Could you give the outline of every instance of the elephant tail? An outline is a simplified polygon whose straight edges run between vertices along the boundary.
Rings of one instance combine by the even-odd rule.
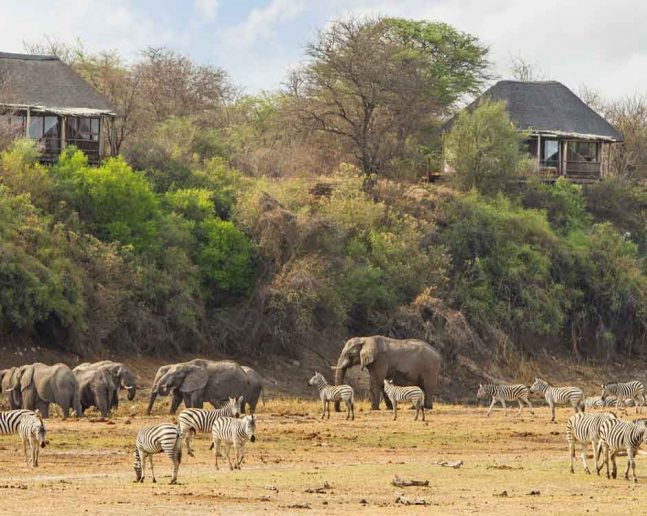
[[[261,386],[260,395],[261,400],[264,407],[265,407],[264,390],[264,386]]]

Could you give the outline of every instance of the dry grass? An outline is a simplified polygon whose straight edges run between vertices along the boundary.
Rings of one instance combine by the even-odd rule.
[[[579,465],[575,475],[569,473],[563,430],[571,410],[561,409],[558,414],[559,425],[550,425],[547,408],[538,409],[534,417],[515,417],[513,409],[506,418],[500,410],[485,418],[485,408],[439,405],[428,417],[427,423],[413,422],[413,411],[402,410],[396,423],[386,411],[372,412],[364,401],[359,405],[354,423],[344,421],[344,414],[332,414],[330,421],[320,421],[320,404],[298,399],[273,400],[258,410],[258,442],[247,445],[247,456],[242,471],[215,470],[206,435],[196,439],[196,458],[184,456],[179,477],[180,485],[169,486],[170,464],[164,456],[157,456],[155,462],[159,483],[134,484],[131,451],[138,427],[172,419],[168,416],[127,416],[141,411],[143,400],[135,404],[124,402],[113,422],[66,421],[55,418],[48,420],[50,446],[41,453],[41,467],[32,471],[23,465],[17,436],[0,437],[0,489],[3,511],[23,514],[26,506],[34,514],[75,514],[82,512],[109,514],[149,513],[204,514],[222,511],[243,513],[293,511],[295,506],[310,507],[309,513],[366,513],[423,512],[429,508],[413,506],[406,508],[395,501],[402,491],[408,500],[423,499],[438,513],[474,512],[516,514],[527,512],[572,514],[598,511],[609,513],[644,513],[644,501],[647,494],[647,459],[638,457],[639,485],[584,474]],[[390,484],[394,476],[429,481],[429,487],[396,488]],[[465,463],[459,470],[438,465],[438,461],[459,459]],[[326,485],[330,486],[322,492],[306,492]],[[626,459],[620,458],[621,472]]]

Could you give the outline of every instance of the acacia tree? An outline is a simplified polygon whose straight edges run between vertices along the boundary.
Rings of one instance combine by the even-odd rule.
[[[487,49],[474,37],[456,30],[447,24],[394,18],[379,18],[366,20],[353,19],[334,22],[329,29],[320,32],[317,40],[305,47],[309,62],[289,78],[289,94],[292,109],[305,129],[325,131],[339,137],[346,142],[366,175],[378,172],[392,158],[401,154],[408,140],[424,132],[463,95],[477,92],[488,74]]]

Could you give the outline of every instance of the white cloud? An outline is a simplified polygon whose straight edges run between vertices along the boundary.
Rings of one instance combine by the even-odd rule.
[[[279,26],[283,23],[294,19],[300,15],[305,9],[305,4],[303,0],[271,0],[265,7],[252,9],[244,21],[240,24],[226,30],[223,39],[237,48],[241,47],[249,47],[262,40],[267,40],[274,37]]]
[[[194,11],[201,21],[211,22],[215,20],[217,12],[219,5],[219,0],[194,0]]]

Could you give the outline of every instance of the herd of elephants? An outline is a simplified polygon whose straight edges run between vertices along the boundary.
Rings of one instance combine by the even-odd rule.
[[[49,417],[49,404],[60,406],[65,419],[73,409],[79,417],[88,407],[94,407],[106,418],[111,409],[118,407],[118,392],[125,389],[129,400],[133,400],[138,389],[136,376],[125,363],[104,360],[96,363],[83,363],[73,368],[61,363],[50,365],[36,363],[0,370],[0,386],[10,409],[38,410],[43,417]],[[372,408],[378,409],[381,397],[391,409],[388,397],[383,395],[383,380],[390,377],[398,385],[417,385],[425,392],[425,408],[431,408],[433,395],[441,365],[441,355],[427,342],[413,339],[401,340],[378,336],[352,338],[345,343],[335,367],[335,384],[342,384],[347,370],[358,365],[369,372],[369,385]],[[243,396],[245,404],[253,414],[257,403],[263,392],[264,379],[253,369],[230,360],[215,361],[203,359],[195,359],[190,361],[166,365],[159,368],[152,385],[147,411],[149,415],[158,396],[172,396],[170,413],[175,413],[183,402],[187,408],[201,408],[206,401],[217,407],[232,396]]]

